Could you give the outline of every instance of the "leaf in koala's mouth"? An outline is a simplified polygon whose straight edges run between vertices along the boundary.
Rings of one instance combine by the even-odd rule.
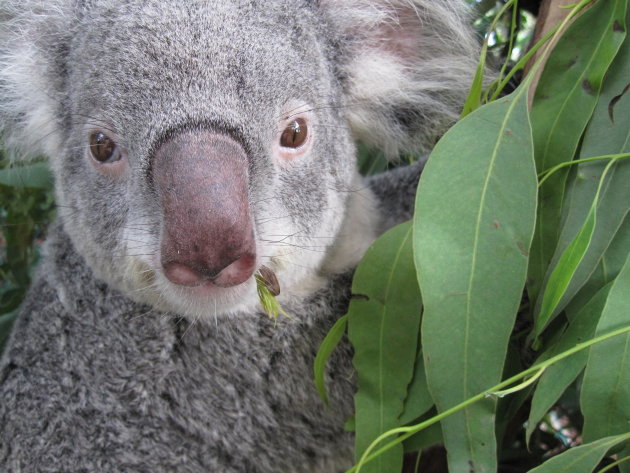
[[[277,320],[279,313],[289,318],[291,318],[284,311],[276,300],[276,296],[280,294],[280,287],[277,279],[273,271],[266,266],[262,266],[255,275],[257,290],[262,307],[269,317]]]

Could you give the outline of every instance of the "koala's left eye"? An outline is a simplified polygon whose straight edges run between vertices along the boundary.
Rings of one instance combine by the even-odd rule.
[[[111,163],[121,160],[121,155],[120,150],[117,144],[109,136],[102,132],[98,131],[89,135],[89,146],[90,152],[93,158],[100,163]]]
[[[308,134],[308,130],[306,122],[303,118],[297,118],[290,123],[284,130],[280,138],[280,146],[287,148],[297,148],[303,145],[306,141]]]

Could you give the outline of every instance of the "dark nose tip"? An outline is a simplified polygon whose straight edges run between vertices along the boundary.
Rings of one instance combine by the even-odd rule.
[[[169,280],[174,283],[182,286],[195,287],[210,282],[219,287],[231,287],[241,284],[250,278],[254,273],[256,262],[256,258],[254,252],[246,252],[222,268],[217,269],[208,267],[203,261],[187,262],[170,261],[163,264],[164,273]]]

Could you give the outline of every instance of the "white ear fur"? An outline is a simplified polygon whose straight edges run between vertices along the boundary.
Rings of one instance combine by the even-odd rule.
[[[71,2],[60,0],[3,0],[0,6],[0,97],[0,132],[4,146],[14,159],[25,159],[41,155],[56,155],[62,143],[58,123],[60,116],[60,82],[64,79],[56,68],[63,67],[61,53],[73,16]]]
[[[348,95],[348,116],[356,137],[371,145],[379,147],[389,156],[397,156],[401,150],[423,150],[432,145],[437,137],[457,118],[476,69],[478,44],[471,31],[467,8],[462,0],[321,0],[319,6],[339,33],[344,51],[340,67],[347,79]]]

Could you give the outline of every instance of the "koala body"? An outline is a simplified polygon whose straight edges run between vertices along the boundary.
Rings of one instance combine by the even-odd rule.
[[[5,2],[0,8],[0,110],[4,143],[18,155],[48,155],[55,175],[59,217],[48,238],[43,264],[25,302],[0,367],[0,470],[11,472],[61,471],[118,472],[331,472],[348,467],[352,460],[352,436],[341,428],[352,409],[353,386],[349,347],[345,346],[335,356],[329,372],[333,409],[325,409],[311,384],[312,360],[322,338],[348,305],[350,272],[372,240],[388,226],[410,217],[420,164],[366,182],[357,174],[354,141],[358,137],[391,153],[427,145],[452,121],[474,70],[474,47],[460,1],[237,1],[191,0],[178,4],[157,0],[26,0]],[[281,290],[278,300],[291,317],[274,323],[260,309],[254,276],[264,265],[277,276]]]

